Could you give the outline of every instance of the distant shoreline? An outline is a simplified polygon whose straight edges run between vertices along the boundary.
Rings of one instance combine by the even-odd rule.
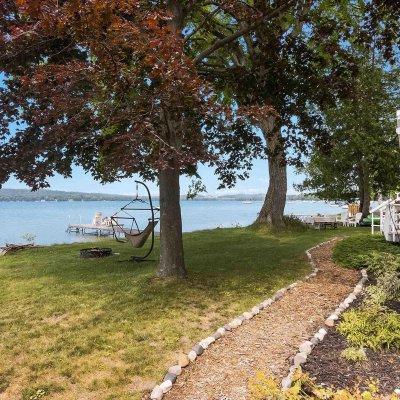
[[[49,190],[39,190],[35,192],[25,189],[0,189],[0,202],[19,202],[23,201],[34,202],[70,202],[101,201],[128,201],[133,199],[133,196],[112,194],[94,193],[72,192]],[[221,195],[217,196],[201,195],[195,198],[195,200],[202,201],[263,201],[265,197],[265,194],[243,194]],[[309,196],[299,195],[287,195],[287,201],[294,201],[303,200],[314,201],[318,199]],[[182,201],[193,201],[186,199],[186,196],[182,195],[181,198]],[[159,197],[153,195],[153,199],[157,201]]]

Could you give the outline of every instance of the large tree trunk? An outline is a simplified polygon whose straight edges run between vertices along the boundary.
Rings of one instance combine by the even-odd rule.
[[[359,165],[358,170],[359,168],[359,190],[360,210],[363,219],[367,217],[370,213],[371,196],[371,192],[369,174],[369,169],[367,163],[363,159]]]
[[[362,213],[362,218],[366,218],[370,213],[371,196],[371,192],[369,174],[369,169],[366,163],[364,162],[363,161],[363,165],[362,184],[363,188],[362,192],[363,196],[362,201],[361,200],[360,198],[360,203],[362,202],[362,207],[361,211]]]
[[[168,167],[159,172],[160,206],[160,256],[157,276],[164,278],[171,277],[184,278],[188,275],[185,268],[182,231],[182,223],[180,201],[180,188],[179,183],[180,173],[180,169],[174,154],[171,154]],[[166,109],[162,108],[161,117],[163,128],[163,136],[172,149],[179,149],[181,145],[180,137],[182,126],[170,112]],[[179,35],[182,28],[183,18],[183,12],[182,3],[178,0],[168,0],[167,5],[173,17],[169,23],[170,27]]]
[[[169,277],[177,277],[182,278],[186,277],[186,271],[184,257],[182,234],[182,225],[180,201],[180,192],[179,181],[180,173],[179,168],[170,169],[160,171],[159,177],[160,199],[160,257],[157,275],[162,278]]]
[[[255,223],[266,224],[276,229],[281,229],[285,226],[283,218],[284,216],[284,209],[286,204],[287,186],[287,165],[284,145],[279,126],[276,122],[274,117],[270,117],[264,121],[261,127],[267,144],[268,158],[269,182],[268,190],[261,210]]]
[[[370,214],[371,195],[370,192],[369,188],[367,188],[369,189],[364,191],[363,206],[361,211],[362,213],[362,217],[365,218]]]

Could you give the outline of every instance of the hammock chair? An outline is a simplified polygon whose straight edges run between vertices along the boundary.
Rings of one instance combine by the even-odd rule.
[[[159,208],[153,206],[152,200],[149,189],[143,182],[136,181],[136,194],[135,198],[124,206],[117,212],[111,216],[111,224],[115,238],[118,242],[129,243],[135,248],[140,248],[144,246],[150,236],[151,236],[151,246],[145,255],[141,256],[133,256],[132,260],[137,262],[144,261],[151,253],[154,247],[155,228],[159,221],[159,219],[154,216],[159,212]],[[145,212],[150,213],[147,226],[142,230],[139,227],[138,221],[131,211],[140,212]],[[141,199],[138,193],[139,185],[141,185],[146,189],[147,195],[147,200]],[[125,226],[130,224],[129,229]],[[124,239],[120,238],[123,234]]]

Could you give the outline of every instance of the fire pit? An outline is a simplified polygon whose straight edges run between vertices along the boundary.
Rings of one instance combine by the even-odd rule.
[[[98,258],[107,257],[111,255],[112,253],[112,249],[110,248],[87,248],[85,249],[81,249],[80,252],[80,257],[83,258]]]

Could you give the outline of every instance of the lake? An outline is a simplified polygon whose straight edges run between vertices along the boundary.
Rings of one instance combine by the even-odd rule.
[[[65,233],[69,223],[91,223],[95,212],[102,212],[103,216],[110,216],[122,207],[126,202],[112,201],[70,201],[68,202],[0,202],[0,219],[1,223],[0,238],[0,246],[6,243],[23,243],[22,235],[31,234],[36,236],[35,242],[39,244],[68,243],[79,241],[93,240],[93,237],[83,237],[76,234]],[[183,228],[185,232],[219,227],[246,226],[254,221],[262,205],[262,201],[255,201],[250,204],[245,204],[240,201],[230,200],[219,200],[213,201],[193,200],[191,201],[182,201],[182,208]],[[310,201],[295,201],[287,203],[285,213],[297,215],[328,214],[336,214],[343,211],[340,207],[320,201],[316,202]],[[138,219],[143,225],[149,216],[141,212]]]

